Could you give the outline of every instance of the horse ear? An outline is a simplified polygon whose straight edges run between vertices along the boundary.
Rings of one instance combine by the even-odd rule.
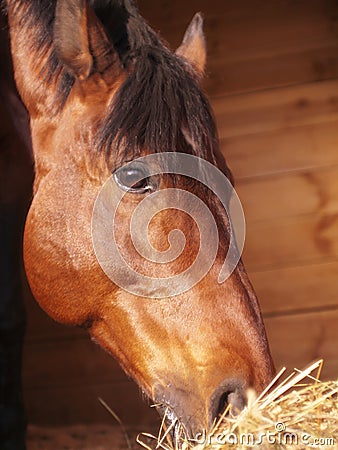
[[[203,31],[203,19],[201,14],[197,13],[193,18],[185,33],[182,43],[178,49],[176,50],[176,54],[183,57],[197,70],[198,74],[202,76],[204,73],[206,62],[206,44],[205,37]]]
[[[113,57],[115,53],[101,23],[85,0],[58,0],[56,6],[54,29],[54,40],[56,52],[59,59],[65,66],[70,73],[81,80],[87,79],[92,72],[96,70],[102,73],[107,67],[111,65]]]

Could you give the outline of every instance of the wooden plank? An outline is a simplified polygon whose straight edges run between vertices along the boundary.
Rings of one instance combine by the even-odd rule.
[[[107,383],[111,381],[126,381],[127,377],[113,357],[106,353],[97,345],[90,341],[90,339],[87,335],[85,338],[58,339],[47,341],[42,341],[26,343],[25,347],[23,363],[23,374],[25,387],[28,389],[42,389],[54,387],[75,386],[86,386],[94,383],[98,384]]]
[[[314,14],[319,14],[328,13],[332,8],[332,3],[328,0],[298,0],[295,2],[292,0],[271,0],[267,2],[260,0],[211,0],[207,3],[203,0],[194,0],[194,2],[169,2],[166,0],[158,0],[156,3],[151,0],[139,0],[138,4],[142,13],[153,20],[160,22],[167,23],[171,26],[174,21],[184,20],[184,17],[191,15],[192,8],[196,11],[207,11],[211,12],[217,16],[222,15],[236,17],[246,15],[252,18],[254,12],[262,14],[265,10],[268,15],[274,14],[280,15],[282,11],[291,11],[295,14],[307,13],[311,11]]]
[[[327,12],[308,9],[304,4],[299,8],[300,4],[296,5],[284,2],[283,7],[279,9],[271,8],[271,4],[266,3],[253,18],[249,8],[240,15],[234,15],[227,13],[217,15],[211,11],[207,13],[205,20],[205,32],[210,60],[215,64],[235,64],[239,62],[247,62],[252,64],[260,60],[292,57],[292,55],[305,53],[312,50],[322,50],[335,47],[337,43],[337,30],[329,17],[330,13],[334,14],[338,10],[333,8]],[[283,72],[287,73],[288,67],[283,67]],[[251,74],[246,74],[248,79]],[[294,12],[292,6],[296,6]]]
[[[337,8],[332,7],[326,11],[311,7],[319,5],[309,5],[292,2],[275,2],[275,7],[271,7],[273,2],[261,3],[261,6],[252,17],[251,5],[247,1],[247,8],[239,14],[224,12],[218,15],[212,10],[207,10],[206,21],[206,38],[210,35],[212,39],[210,51],[215,51],[227,61],[232,62],[248,60],[253,61],[260,58],[274,55],[278,56],[289,53],[298,53],[305,50],[317,49],[333,45],[337,36],[335,26],[330,26],[334,21],[330,16],[336,12]]]
[[[211,0],[207,3],[202,0],[184,3],[160,1],[155,3],[150,0],[140,0],[138,3],[142,13],[155,29],[159,29],[165,38],[174,46],[178,45],[185,29],[195,12],[201,11],[205,19],[205,31],[207,38],[212,44],[216,40],[215,49],[211,44],[211,50],[217,50],[222,44],[227,51],[222,52],[224,58],[233,59],[244,52],[244,57],[249,58],[258,51],[263,49],[275,52],[278,48],[291,50],[305,45],[314,47],[331,40],[335,37],[335,30],[336,18],[334,14],[337,8],[328,0],[301,1],[279,0],[264,2],[257,0],[248,1],[222,0]]]
[[[245,136],[239,136],[222,140],[221,145],[222,151],[237,181],[243,178],[259,176],[284,172],[310,170],[314,168],[334,165],[338,163],[338,121],[322,123],[266,132]]]
[[[221,2],[213,0],[207,4],[191,5],[188,1],[185,7],[174,2],[154,5],[145,1],[141,2],[141,8],[144,14],[171,44],[174,49],[180,44],[184,31],[194,12],[199,10],[203,11],[205,18],[205,32],[208,44],[208,76],[205,80],[204,86],[210,95],[218,95],[245,92],[255,90],[334,78],[338,76],[338,51],[335,8],[329,1],[308,3],[302,2],[275,1],[271,2],[246,2],[239,6],[234,1]]]
[[[285,174],[239,181],[236,186],[236,190],[242,202],[246,219],[251,226],[256,222],[281,218],[292,217],[300,215],[317,213],[324,214],[333,214],[338,212],[338,165],[320,170],[315,170]]]
[[[337,231],[338,223],[338,213],[333,214],[319,214],[300,216],[295,218],[279,219],[248,224],[247,229],[246,242],[244,252],[244,261],[250,271],[256,271],[271,268],[287,267],[309,263],[328,261],[331,259],[335,260],[338,255],[338,235]]]
[[[338,273],[338,259],[337,261],[327,262],[296,267],[290,267],[279,269],[250,273],[250,278],[258,296],[263,313],[266,316],[287,313],[294,311],[331,308],[338,308],[338,291],[337,287]]]
[[[217,98],[212,101],[214,109],[220,137],[227,138],[273,131],[307,125],[338,121],[338,80],[327,81],[260,92],[243,95]]]
[[[249,93],[259,90],[284,87],[317,81],[334,79],[338,77],[338,44],[332,46],[316,49],[311,49],[287,54],[257,57],[257,60],[248,60],[232,62],[224,61],[221,57],[210,60],[207,69],[209,76],[204,80],[203,85],[210,96],[214,96]]]
[[[294,367],[301,369],[313,361],[321,358],[325,361],[322,375],[322,379],[337,379],[338,375],[338,311],[333,312],[329,312],[295,315],[269,318],[265,320],[268,335],[273,357],[277,369],[287,365],[291,372]]]
[[[26,445],[28,449],[33,450],[105,450],[136,450],[136,438],[140,431],[140,428],[127,428],[127,432],[129,437],[130,445],[124,433],[117,422],[104,424],[99,423],[93,424],[79,424],[52,426],[41,426],[28,424],[26,436]],[[159,429],[150,430],[146,430],[156,434]]]
[[[150,408],[147,400],[141,398],[140,391],[136,384],[130,381],[119,383],[114,383],[112,379],[110,383],[98,385],[74,386],[68,386],[56,388],[36,389],[26,389],[24,393],[26,412],[30,422],[36,425],[69,425],[79,423],[85,424],[90,423],[99,423],[116,424],[115,420],[104,408],[98,401],[99,397],[103,399],[113,410],[120,418],[126,426],[136,426],[139,431],[148,430],[151,424],[159,423],[158,416],[154,408]]]

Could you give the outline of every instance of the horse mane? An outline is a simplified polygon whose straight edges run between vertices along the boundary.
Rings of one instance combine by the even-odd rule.
[[[127,48],[120,44],[118,48],[120,58],[125,66],[132,65],[127,78],[114,97],[107,114],[100,126],[96,138],[97,149],[105,149],[108,159],[113,148],[133,157],[145,149],[154,152],[183,151],[214,161],[213,150],[217,145],[216,129],[210,106],[198,83],[196,75],[191,66],[170,51],[156,33],[150,28],[133,3],[128,0],[100,0],[105,4],[109,3],[110,7],[116,7],[116,4],[125,5],[129,18],[126,29],[122,31],[118,24],[103,22],[112,41],[121,43],[121,35],[127,36],[128,48],[124,55],[120,53]],[[116,30],[114,37],[108,30]],[[100,19],[100,8],[95,11]]]
[[[106,151],[108,158],[113,147],[134,156],[144,149],[154,152],[183,151],[194,154],[205,159],[213,159],[213,150],[217,143],[215,125],[208,102],[201,90],[191,70],[187,69],[180,59],[164,48],[151,46],[146,46],[139,49],[134,59],[133,69],[114,97],[105,118],[99,128],[97,135],[97,147]]]
[[[199,86],[196,74],[190,65],[171,52],[156,33],[151,29],[140,14],[133,0],[90,0],[89,3],[104,26],[107,34],[128,74],[109,107],[107,115],[99,126],[96,134],[95,147],[109,158],[114,149],[133,157],[144,149],[154,152],[175,151],[184,151],[214,161],[214,150],[217,145],[216,130],[209,103]],[[33,51],[47,60],[40,75],[42,82],[48,85],[56,84],[55,113],[59,112],[64,108],[75,81],[74,76],[67,72],[57,56],[53,42],[53,26],[55,15],[56,0],[15,0],[15,8],[20,8],[24,26],[34,31]]]

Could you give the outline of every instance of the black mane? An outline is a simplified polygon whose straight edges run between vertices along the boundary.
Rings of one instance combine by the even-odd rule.
[[[96,138],[96,149],[105,152],[108,158],[114,149],[121,152],[134,155],[145,149],[153,152],[176,151],[187,151],[203,158],[214,160],[213,149],[217,144],[216,131],[209,103],[199,87],[196,75],[190,65],[172,53],[168,49],[139,13],[133,0],[90,0],[89,3],[105,27],[107,34],[119,56],[120,60],[128,73],[126,80],[119,89],[104,120],[99,127]],[[55,100],[55,111],[59,112],[65,105],[75,80],[73,76],[66,71],[57,57],[53,42],[53,28],[56,0],[16,0],[16,7],[23,8],[22,15],[25,25],[35,32],[34,52],[38,49],[38,54],[48,58],[41,75],[42,83],[57,83],[57,94]]]
[[[146,46],[141,48],[135,56],[134,66],[132,71],[115,96],[107,114],[98,131],[97,138],[97,148],[104,148],[109,157],[112,147],[135,156],[143,149],[155,152],[178,151],[188,152],[206,159],[213,159],[213,149],[216,144],[216,132],[208,101],[201,91],[194,76],[185,66],[180,59],[162,47],[154,47]]]
[[[130,61],[132,68],[126,80],[120,88],[109,108],[108,114],[98,130],[97,139],[97,149],[105,149],[108,158],[114,148],[125,154],[134,156],[144,149],[154,152],[177,151],[187,151],[203,158],[214,160],[213,149],[217,144],[216,131],[209,103],[199,86],[194,72],[191,67],[170,51],[139,14],[134,4],[128,0],[118,2],[125,5],[130,16],[126,30],[129,46],[125,54],[120,54],[120,58],[126,67]],[[108,31],[114,29],[114,25],[103,22]],[[187,140],[183,134],[184,132],[192,145],[187,145]],[[109,3],[119,3],[111,0]]]

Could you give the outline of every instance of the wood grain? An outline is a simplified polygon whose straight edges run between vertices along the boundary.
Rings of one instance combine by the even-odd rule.
[[[267,175],[279,175],[290,172],[311,170],[338,164],[338,121],[333,120],[328,122],[285,128],[255,134],[225,138],[221,142],[222,151],[232,171],[237,182],[244,178],[252,178]]]
[[[268,335],[270,342],[272,352],[277,369],[286,366],[291,370],[295,367],[301,369],[317,359],[324,359],[324,369],[322,373],[322,379],[336,379],[338,372],[338,329],[337,325],[338,317],[338,311],[320,312],[270,318],[265,320]]]
[[[290,218],[278,219],[248,224],[245,248],[244,249],[244,260],[249,270],[254,271],[270,268],[278,268],[299,265],[316,261],[323,262],[334,259],[338,256],[338,213],[332,214],[312,214]]]
[[[306,125],[312,125],[330,122],[338,120],[338,79],[319,83],[313,83],[253,93],[242,95],[216,98],[212,102],[216,117],[220,139],[282,130],[287,133],[288,129]]]
[[[312,170],[297,171],[286,174],[277,174],[274,176],[269,176],[239,181],[236,186],[236,190],[242,202],[247,222],[250,227],[253,223],[313,214],[317,214],[323,216],[333,215],[338,212],[338,163],[337,165],[322,169]]]
[[[184,6],[176,2],[158,2],[154,3],[149,0],[140,0],[140,6],[145,16],[156,29],[160,29],[163,36],[174,49],[178,46],[187,25],[195,12],[201,11],[205,18],[205,30],[208,46],[208,75],[204,84],[209,95],[221,95],[248,92],[263,89],[335,78],[338,74],[338,63],[337,18],[333,5],[329,0],[303,1],[298,2],[274,0],[267,2],[258,1],[212,0],[207,3],[201,1],[195,2],[185,2]]]
[[[299,313],[314,310],[318,311],[327,309],[338,308],[337,290],[338,268],[338,260],[334,261],[300,266],[295,266],[278,269],[250,273],[250,277],[259,299],[264,316],[274,316],[295,313]]]
[[[61,425],[96,423],[116,423],[114,419],[99,402],[98,397],[102,398],[120,418],[124,424],[135,425],[139,431],[149,431],[150,427],[155,425],[155,431],[159,426],[159,418],[154,408],[150,408],[149,403],[143,399],[135,383],[128,381],[120,383],[95,384],[95,379],[93,383],[88,385],[55,387],[43,389],[25,389],[25,402],[27,406],[27,415],[32,423],[39,425]]]
[[[27,344],[25,348],[23,374],[25,382],[25,387],[29,389],[38,389],[55,388],[68,386],[76,387],[80,386],[84,387],[91,384],[102,384],[112,382],[116,383],[123,382],[128,379],[116,361],[90,340],[88,335],[68,338],[67,336],[60,337],[58,340],[46,340],[34,341]],[[35,377],[38,370],[39,376]]]

